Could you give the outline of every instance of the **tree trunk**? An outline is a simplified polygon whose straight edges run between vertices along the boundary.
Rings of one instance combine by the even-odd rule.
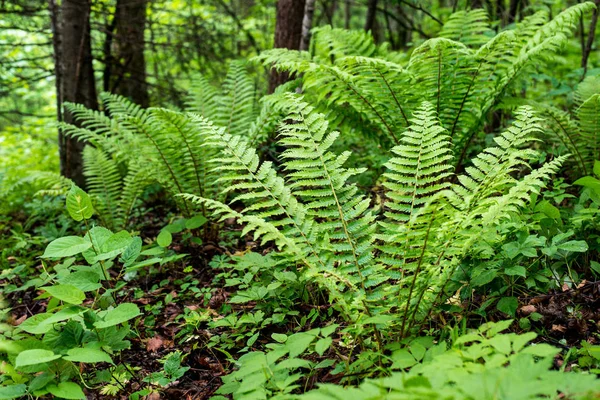
[[[278,0],[277,5],[275,35],[274,48],[283,48],[299,50],[302,37],[302,23],[304,18],[305,4],[306,0]],[[288,81],[290,78],[288,73],[280,73],[272,69],[269,84],[269,93],[273,93],[276,87]]]
[[[60,50],[56,55],[59,65],[57,78],[59,82],[57,97],[60,102],[59,108],[63,107],[61,101],[79,103],[91,109],[97,109],[98,105],[92,60],[90,30],[90,10],[91,4],[89,0],[62,0],[59,23],[60,30],[55,42]],[[59,143],[60,165],[61,174],[71,179],[81,187],[85,187],[85,179],[83,175],[83,164],[82,153],[85,143],[65,136],[59,131]],[[65,123],[75,123],[73,116],[66,109],[63,116]]]
[[[520,1],[521,0],[510,0],[508,13],[507,16],[507,24],[511,24],[511,23],[515,22],[517,14]]]
[[[117,49],[115,75],[112,82],[111,91],[129,98],[132,102],[148,108],[149,102],[148,90],[146,80],[146,66],[144,54],[144,36],[146,21],[147,0],[118,0],[115,13],[116,39],[116,45]]]
[[[311,32],[315,8],[315,4],[316,0],[306,0],[305,6],[305,10],[303,18],[302,27],[302,33],[300,46],[300,50],[304,51],[308,51],[310,46]]]
[[[351,23],[351,0],[345,0],[344,17],[344,28],[346,29],[350,29]]]
[[[582,77],[582,81],[584,79],[587,73],[587,69],[588,59],[591,52],[595,37],[596,27],[598,19],[599,12],[598,8],[600,7],[600,0],[596,0],[595,3],[596,7],[593,11],[588,34],[587,39],[583,47],[581,67],[582,66],[584,70]]]
[[[373,30],[375,23],[377,7],[378,0],[368,0],[367,7],[367,13],[364,30],[368,32]]]

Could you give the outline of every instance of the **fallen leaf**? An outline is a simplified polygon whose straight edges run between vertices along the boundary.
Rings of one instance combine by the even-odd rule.
[[[524,315],[529,315],[537,311],[537,308],[533,305],[526,305],[522,307],[518,310]]]
[[[554,331],[560,332],[562,333],[566,332],[567,328],[565,326],[561,325],[557,325],[553,324],[551,330]]]
[[[160,393],[156,392],[154,392],[144,397],[144,400],[160,400],[161,396],[160,397]]]
[[[587,282],[584,278],[584,281],[583,279],[579,285],[577,285],[577,287],[578,289],[584,287],[587,283]]]
[[[158,335],[148,340],[146,347],[147,351],[151,352],[155,352],[164,346],[164,342],[162,338],[162,337]]]
[[[565,282],[562,286],[562,291],[564,292],[569,290],[570,289],[568,285]]]

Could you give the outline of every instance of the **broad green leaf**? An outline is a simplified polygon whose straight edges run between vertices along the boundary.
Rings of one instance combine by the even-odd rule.
[[[289,349],[289,354],[292,359],[304,353],[311,343],[315,338],[315,336],[304,332],[300,332],[289,336],[285,344],[287,349]]]
[[[327,337],[321,339],[316,342],[315,346],[315,350],[319,356],[321,356],[328,350],[332,343],[332,339],[331,337]]]
[[[172,233],[165,229],[163,229],[159,234],[156,240],[157,244],[161,247],[167,247],[171,244],[172,240]]]
[[[84,292],[78,288],[72,285],[64,284],[60,284],[41,288],[46,291],[52,296],[60,300],[70,304],[80,304],[84,301],[86,297]]]
[[[83,238],[76,236],[66,236],[54,240],[47,246],[42,258],[61,258],[76,255],[92,247],[91,243]]]
[[[25,395],[28,387],[24,384],[14,384],[12,385],[4,386],[0,387],[0,399],[8,399],[19,398]]]
[[[124,252],[132,241],[131,235],[126,231],[120,231],[120,232],[113,234],[102,244],[100,252],[95,258],[96,261],[98,261],[110,259]]]
[[[186,225],[186,219],[182,218],[183,219],[179,219],[164,227],[163,230],[165,230],[173,234],[181,232],[185,229]]]
[[[574,252],[585,252],[588,250],[588,246],[586,242],[582,240],[577,241],[573,240],[574,241],[570,241],[560,244],[557,246],[560,250]]]
[[[548,217],[556,220],[560,219],[560,213],[559,209],[546,200],[545,200],[543,201],[542,201],[536,205],[534,211],[542,213]]]
[[[511,276],[519,276],[526,277],[526,272],[527,272],[525,267],[516,265],[518,266],[515,266],[509,267],[504,270],[505,274]]]
[[[84,292],[93,291],[103,286],[99,283],[100,277],[99,275],[92,271],[77,271],[69,274],[58,279],[58,283],[65,285],[71,285],[76,287]]]
[[[57,385],[48,386],[47,390],[54,396],[66,399],[86,399],[85,395],[83,391],[79,385],[73,382],[62,382]]]
[[[597,161],[594,161],[593,172],[596,177],[600,178],[600,162],[599,160],[595,160]]]
[[[69,306],[53,314],[49,313],[45,313],[37,314],[29,318],[19,325],[18,328],[26,332],[33,334],[42,334],[46,333],[52,329],[54,323],[70,319],[83,313],[86,309],[82,307],[73,306]]]
[[[207,218],[200,214],[186,221],[186,228],[190,230],[196,229],[202,226],[207,222]]]
[[[136,317],[140,314],[139,308],[135,304],[129,303],[124,303],[109,311],[104,315],[104,320],[96,322],[94,325],[96,328],[101,329],[117,325],[124,322]]]
[[[586,176],[579,179],[574,182],[573,184],[582,186],[590,188],[594,191],[598,193],[600,193],[600,180],[590,176]]]
[[[590,268],[599,275],[600,275],[600,263],[599,263],[595,261],[591,261],[590,264]]]
[[[284,334],[274,333],[270,336],[279,343],[285,343],[287,340],[287,335]]]
[[[489,339],[489,344],[500,353],[507,355],[511,353],[511,341],[509,336],[501,334],[502,335],[497,335]]]
[[[44,324],[44,321],[51,317],[53,315],[49,313],[41,313],[28,318],[19,325],[18,328],[26,332],[33,334],[43,334],[47,332],[52,328],[52,324]]]
[[[62,357],[49,350],[39,349],[32,349],[30,350],[26,350],[19,353],[16,358],[15,365],[18,368],[31,365],[36,365],[52,361]]]
[[[513,317],[514,317],[518,306],[518,299],[515,297],[504,297],[498,301],[497,308],[498,310],[503,312]]]
[[[407,349],[400,349],[392,353],[391,358],[393,362],[391,368],[396,369],[405,369],[411,367],[417,363],[414,357],[409,352]]]
[[[332,324],[325,327],[321,328],[320,334],[324,337],[330,336],[339,326],[338,324]]]
[[[120,260],[125,268],[133,264],[140,254],[142,246],[142,242],[141,238],[136,236],[131,241],[128,246],[121,255]]]
[[[92,363],[105,362],[109,363],[113,363],[113,362],[109,355],[101,350],[89,348],[73,348],[68,351],[66,356],[62,357],[65,359],[73,362]]]
[[[559,349],[548,344],[542,343],[535,343],[525,347],[522,351],[522,353],[534,355],[540,357],[548,357],[553,356],[559,353],[560,351]]]
[[[68,212],[72,218],[76,221],[80,221],[91,218],[94,212],[93,206],[90,197],[81,189],[75,185],[73,185],[67,194],[66,199],[66,207]]]
[[[485,285],[485,284],[489,283],[495,279],[498,274],[498,270],[486,270],[488,271],[484,271],[474,278],[472,279],[471,284],[476,287]]]

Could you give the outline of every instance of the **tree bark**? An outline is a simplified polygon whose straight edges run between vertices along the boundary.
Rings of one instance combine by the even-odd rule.
[[[350,29],[351,23],[351,0],[345,0],[344,17],[344,28],[346,29]]]
[[[57,91],[57,99],[61,102],[58,107],[62,109],[62,101],[81,104],[91,109],[98,109],[91,49],[90,26],[90,16],[91,2],[87,0],[62,0],[59,23],[60,28],[58,40],[59,54],[58,78],[60,87]],[[79,186],[85,189],[85,179],[83,173],[83,162],[82,153],[85,143],[76,139],[64,136],[62,132],[59,132],[59,149],[61,174],[73,180]],[[63,117],[66,123],[76,123],[72,114],[65,110]]]
[[[369,31],[373,31],[375,24],[376,15],[377,7],[378,0],[368,0],[367,7],[367,13],[364,30],[368,32]]]
[[[146,21],[146,13],[148,0],[118,0],[115,13],[116,29],[115,43],[117,48],[115,74],[112,84],[111,91],[126,97],[143,107],[148,107],[149,103],[148,90],[146,80],[146,66],[144,54],[144,36]]]
[[[306,0],[304,14],[302,24],[302,33],[300,46],[300,50],[304,51],[308,51],[310,46],[311,32],[315,8],[315,4],[316,0]]]
[[[521,0],[510,0],[508,13],[507,16],[507,24],[511,24],[511,23],[515,22],[517,14],[520,1]]]
[[[306,0],[277,0],[277,6],[274,48],[283,48],[299,50],[302,37],[302,24],[304,17],[305,6]],[[273,93],[276,87],[288,81],[291,78],[287,72],[280,73],[273,69],[271,73],[269,84],[269,93]]]
[[[587,73],[587,67],[589,55],[590,55],[595,37],[596,26],[597,24],[599,12],[598,8],[600,7],[600,0],[596,0],[595,3],[596,7],[593,11],[592,17],[586,43],[583,48],[581,65],[584,70],[582,77],[582,81],[584,79]]]

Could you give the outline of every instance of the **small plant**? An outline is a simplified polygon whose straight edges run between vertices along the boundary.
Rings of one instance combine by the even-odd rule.
[[[63,260],[54,265],[53,271],[47,269],[38,284],[42,299],[47,299],[46,311],[35,315],[22,322],[11,334],[9,340],[2,340],[2,351],[6,354],[2,366],[5,372],[0,389],[3,398],[17,398],[23,396],[42,396],[48,394],[58,397],[71,399],[86,398],[82,389],[94,375],[98,376],[103,369],[88,370],[85,364],[97,364],[109,369],[114,368],[113,357],[130,345],[126,338],[130,333],[128,322],[140,314],[138,307],[131,303],[116,304],[113,297],[117,288],[113,288],[110,270],[120,264],[123,270],[134,265],[141,252],[142,243],[140,237],[132,237],[126,230],[115,233],[101,227],[89,227],[88,222],[94,211],[89,195],[74,185],[66,196],[66,208],[70,216],[76,221],[85,223],[88,229],[84,236],[67,236],[56,239],[49,243],[42,257],[42,265],[46,266],[47,260]],[[76,261],[79,255],[90,265],[80,265]]]

